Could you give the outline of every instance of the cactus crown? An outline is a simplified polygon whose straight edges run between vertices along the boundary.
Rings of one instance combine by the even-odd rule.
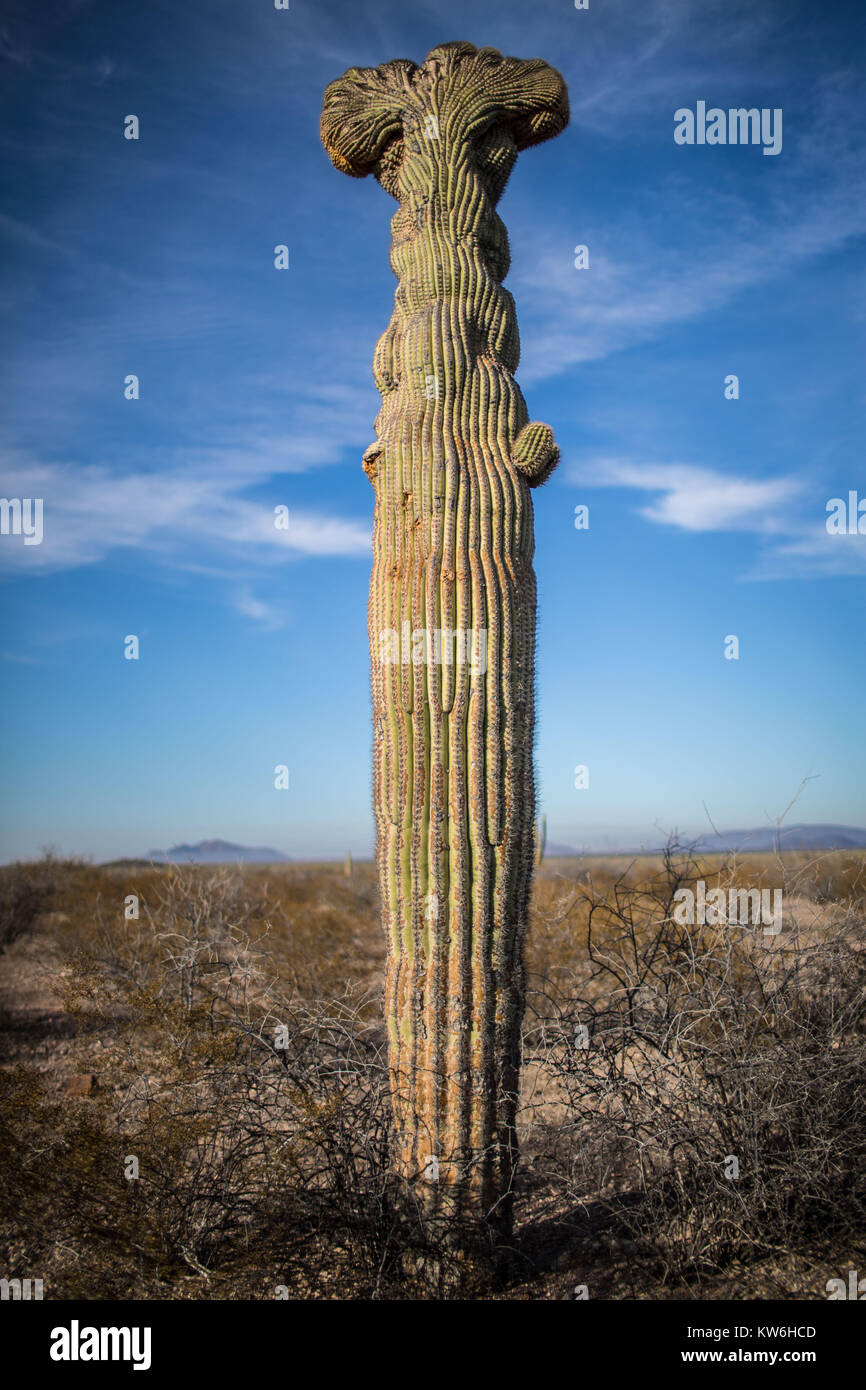
[[[372,68],[352,68],[326,88],[320,129],[322,141],[336,169],[356,178],[374,174],[386,190],[399,198],[399,176],[406,146],[419,153],[431,133],[430,118],[437,122],[436,133],[453,147],[474,145],[493,174],[504,169],[499,195],[518,152],[557,135],[567,125],[569,116],[567,89],[560,74],[541,59],[523,60],[504,56],[496,49],[457,41],[435,47],[420,66],[400,58]]]

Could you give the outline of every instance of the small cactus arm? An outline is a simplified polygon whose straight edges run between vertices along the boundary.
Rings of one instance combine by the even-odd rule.
[[[463,42],[437,46],[420,66],[401,59],[370,69],[352,68],[325,89],[321,137],[334,166],[354,178],[372,174],[399,203],[392,220],[391,265],[398,279],[393,316],[374,353],[374,376],[383,401],[362,465],[375,488],[374,553],[369,605],[374,733],[374,792],[381,905],[388,946],[385,999],[400,1172],[417,1182],[428,1206],[459,1230],[478,1224],[493,1236],[510,1230],[521,1021],[524,1003],[523,946],[534,852],[533,726],[536,598],[531,488],[545,481],[559,459],[551,428],[530,419],[515,377],[520,345],[512,296],[501,285],[510,264],[506,230],[495,210],[519,151],[558,134],[568,124],[568,93],[560,75],[541,60],[519,60]]]

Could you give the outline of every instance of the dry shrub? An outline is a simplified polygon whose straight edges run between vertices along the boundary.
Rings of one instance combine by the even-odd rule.
[[[99,1089],[81,1100],[60,1095],[52,1064],[0,1070],[0,1204],[8,1216],[0,1257],[6,1268],[46,1278],[47,1297],[271,1297],[284,1284],[292,1297],[428,1297],[455,1289],[481,1297],[501,1296],[487,1268],[454,1259],[446,1234],[427,1225],[412,1188],[392,1175],[393,1138],[379,993],[382,950],[372,867],[290,866],[257,870],[54,867],[51,896],[43,884],[38,901],[65,909],[37,928],[67,955],[61,991],[78,1028],[70,1065],[99,1074]],[[543,1233],[555,1227],[611,1234],[647,1274],[644,1290],[705,1288],[724,1271],[796,1251],[817,1262],[823,1251],[855,1257],[864,1244],[866,909],[862,856],[696,857],[672,845],[662,860],[545,865],[537,883],[529,953],[530,996],[524,1043],[523,1166],[518,1178],[516,1254],[524,1296],[554,1296],[537,1255]],[[673,920],[674,893],[703,876],[708,886],[782,886],[787,915],[779,938],[748,928],[688,927]],[[141,915],[127,921],[122,902],[136,893]]]
[[[294,1296],[409,1296],[413,1253],[423,1267],[436,1241],[408,1187],[393,1175],[391,1117],[382,1028],[369,1021],[370,995],[352,984],[324,1002],[276,988],[268,972],[268,903],[235,871],[190,868],[163,873],[150,883],[137,920],[108,919],[98,902],[88,945],[69,957],[63,991],[66,1010],[79,1019],[81,1037],[100,1040],[92,1065],[114,1082],[79,1104],[54,1098],[37,1072],[24,1068],[2,1076],[0,1194],[5,1210],[17,1211],[16,1235],[30,1238],[31,1262],[49,1258],[53,1238],[79,1256],[55,1278],[54,1297],[164,1296],[184,1267],[204,1282],[204,1296],[219,1296],[229,1280],[233,1296],[271,1296],[284,1283]]]
[[[675,892],[703,877],[709,886],[757,884],[754,865],[716,865],[712,871],[672,844],[656,877],[636,883],[627,873],[600,893],[591,882],[565,898],[551,923],[580,920],[583,936],[578,958],[535,983],[525,1051],[535,1087],[524,1118],[551,1187],[584,1207],[601,1200],[617,1230],[660,1259],[664,1278],[704,1276],[740,1262],[823,1248],[844,1252],[862,1242],[866,1223],[866,1046],[866,916],[862,899],[847,898],[831,912],[814,908],[815,875],[804,881],[803,865],[784,865],[786,915],[780,936],[772,936],[753,926],[688,926],[674,920]]]
[[[39,917],[51,909],[58,889],[80,866],[76,863],[64,863],[48,852],[39,860],[18,862],[0,866],[0,953],[4,952],[14,941],[33,928]]]

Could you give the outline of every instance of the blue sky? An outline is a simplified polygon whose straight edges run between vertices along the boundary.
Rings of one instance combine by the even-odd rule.
[[[338,175],[318,142],[322,89],[349,66],[423,56],[438,42],[461,39],[553,63],[569,84],[573,121],[563,136],[521,156],[499,210],[508,227],[523,354],[518,374],[532,417],[554,425],[563,461],[537,493],[539,800],[552,840],[594,848],[658,842],[660,832],[767,823],[808,776],[795,819],[866,824],[863,720],[866,535],[828,535],[827,500],[866,488],[863,447],[866,193],[863,7],[787,0],[592,0],[585,12],[564,1],[396,5],[214,0],[129,5],[83,0],[11,4],[0,25],[6,193],[2,203],[2,496],[44,498],[43,544],[2,535],[3,859],[36,854],[44,844],[105,859],[214,835],[304,856],[370,852],[372,835],[366,606],[373,493],[359,465],[379,405],[369,362],[391,312],[394,282],[387,259],[392,201],[375,182]],[[674,111],[697,104],[783,109],[783,150],[674,144]],[[124,660],[125,635],[140,637],[140,660]],[[273,528],[276,505],[290,507],[289,532]],[[122,138],[127,114],[139,116],[140,140]],[[140,400],[123,399],[127,374],[140,377]],[[274,269],[274,247],[289,246],[290,269]],[[289,790],[274,789],[275,765],[289,766]],[[589,506],[589,530],[573,527],[575,505]],[[589,766],[589,789],[573,788],[575,765]],[[740,399],[724,399],[727,374],[739,376]],[[739,636],[739,661],[722,655],[728,634]],[[589,246],[589,268],[574,269],[575,245]]]

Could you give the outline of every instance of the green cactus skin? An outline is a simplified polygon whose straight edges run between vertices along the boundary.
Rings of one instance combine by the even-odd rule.
[[[352,68],[325,90],[321,140],[336,168],[356,178],[372,173],[400,205],[392,220],[391,265],[398,279],[393,316],[374,353],[374,375],[383,402],[363,465],[375,488],[374,557],[369,601],[378,872],[388,951],[385,999],[400,1172],[416,1182],[428,1206],[459,1227],[478,1222],[500,1234],[510,1228],[521,1022],[524,1002],[523,946],[534,853],[533,727],[536,596],[531,487],[545,481],[559,458],[550,427],[531,421],[515,377],[520,345],[512,296],[500,285],[510,265],[506,230],[495,209],[520,150],[556,135],[568,124],[568,95],[561,76],[541,60],[518,60],[465,42],[435,47],[420,66],[402,58],[370,69]],[[478,634],[464,657],[446,638],[454,631]],[[399,634],[402,650],[388,649],[388,633]],[[444,633],[437,662],[432,633]]]

